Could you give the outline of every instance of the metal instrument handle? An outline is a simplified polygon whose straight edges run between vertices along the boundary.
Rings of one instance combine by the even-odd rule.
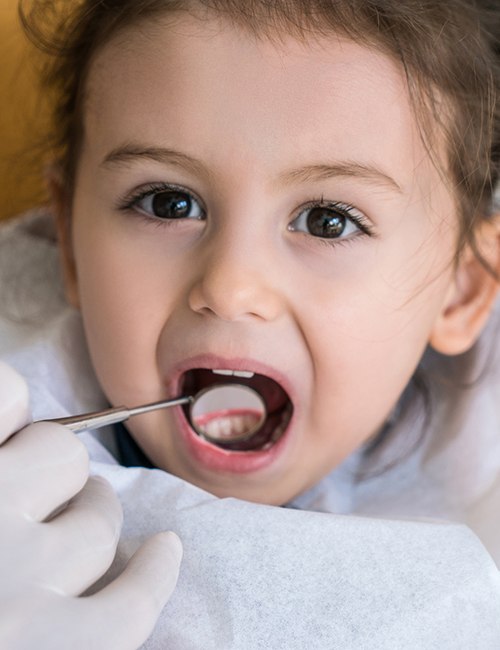
[[[94,412],[67,417],[51,419],[47,421],[64,425],[75,433],[91,429],[95,429],[125,421],[130,417],[156,410],[189,403],[193,402],[193,397],[187,396],[164,401],[157,402],[132,408],[121,406]]]

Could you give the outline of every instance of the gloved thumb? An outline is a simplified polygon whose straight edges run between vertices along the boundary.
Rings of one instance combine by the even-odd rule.
[[[14,433],[28,424],[31,420],[29,405],[29,397],[28,388],[26,383],[22,376],[4,362],[0,361],[0,445]]]

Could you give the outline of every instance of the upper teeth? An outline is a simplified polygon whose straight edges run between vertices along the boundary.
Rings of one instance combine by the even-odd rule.
[[[248,379],[253,377],[255,373],[250,371],[240,371],[225,369],[211,369],[214,374],[229,376],[234,376]]]

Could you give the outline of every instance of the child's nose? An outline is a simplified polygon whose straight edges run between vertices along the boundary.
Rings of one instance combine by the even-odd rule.
[[[255,319],[265,321],[272,321],[278,318],[284,309],[284,299],[279,288],[279,271],[269,257],[266,264],[266,255],[250,245],[242,247],[226,247],[222,242],[220,246],[215,246],[201,258],[196,278],[189,291],[189,306],[194,312],[214,316],[226,321],[236,321],[246,319]]]

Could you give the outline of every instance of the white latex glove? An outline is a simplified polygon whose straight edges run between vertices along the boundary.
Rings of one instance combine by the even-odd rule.
[[[182,553],[180,541],[174,533],[160,533],[147,540],[132,558],[123,573],[107,586],[91,596],[78,597],[108,569],[115,555],[122,523],[121,506],[110,485],[103,479],[89,476],[87,451],[74,434],[61,425],[42,423],[28,425],[28,391],[23,379],[9,367],[0,362],[0,648],[12,650],[79,649],[136,650],[152,632],[161,610],[175,587]]]

